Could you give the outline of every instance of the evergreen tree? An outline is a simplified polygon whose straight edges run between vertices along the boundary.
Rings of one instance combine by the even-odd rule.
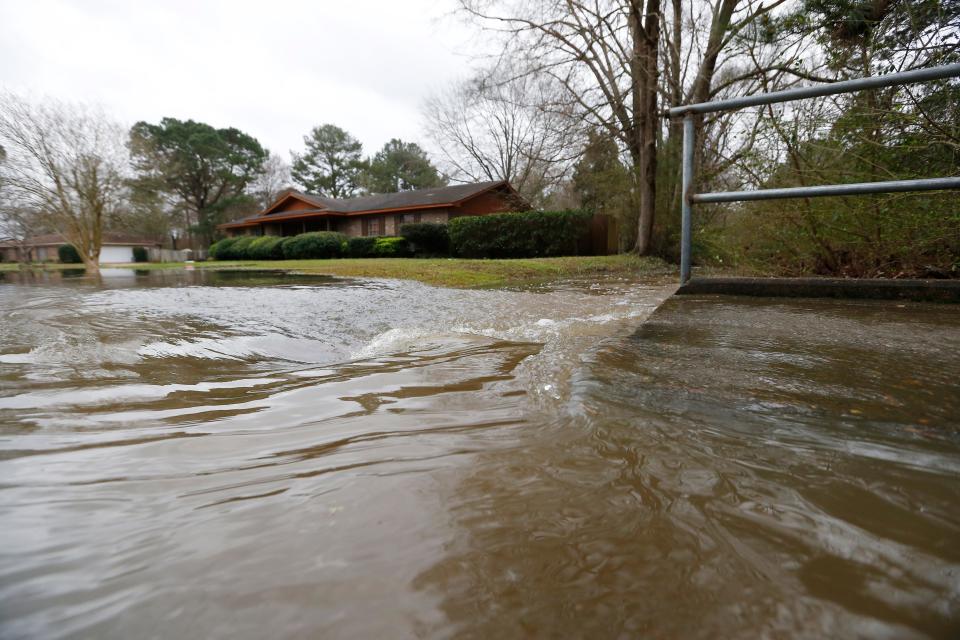
[[[232,214],[245,213],[253,209],[252,201],[245,192],[248,185],[259,176],[268,153],[255,138],[235,128],[218,129],[208,124],[191,120],[182,121],[174,118],[163,118],[159,124],[137,122],[130,131],[130,146],[141,187],[154,188],[173,195],[188,207],[194,219],[190,225],[208,246],[217,236],[216,227]]]
[[[591,131],[581,157],[574,169],[573,180],[573,189],[578,196],[582,207],[593,212],[608,215],[616,219],[620,230],[622,247],[631,246],[635,240],[637,221],[637,209],[632,204],[632,187],[633,183],[629,170],[620,159],[620,151],[615,141],[600,131]]]
[[[443,186],[447,183],[417,143],[406,143],[398,139],[391,139],[370,161],[364,176],[364,185],[367,190],[374,193],[387,193]]]
[[[362,144],[346,131],[332,124],[325,124],[311,130],[310,134],[304,137],[306,151],[302,154],[292,153],[293,161],[290,173],[294,181],[309,192],[333,198],[343,198],[353,196],[361,187],[361,180],[366,164],[362,157]]]
[[[956,62],[959,54],[960,0],[805,0],[798,14],[791,19],[816,34],[834,68],[847,70],[853,76],[864,76]]]

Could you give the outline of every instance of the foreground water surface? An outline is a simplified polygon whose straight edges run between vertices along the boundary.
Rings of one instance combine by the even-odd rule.
[[[955,637],[960,628],[960,315],[956,307],[908,303],[672,298],[669,283],[615,280],[506,291],[451,290],[398,281],[346,280],[264,273],[115,271],[98,282],[49,274],[0,274],[0,296],[0,636],[5,638],[258,637]]]

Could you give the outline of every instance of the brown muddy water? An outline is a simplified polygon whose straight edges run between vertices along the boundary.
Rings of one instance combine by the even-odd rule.
[[[957,637],[960,617],[960,308],[884,302],[794,301],[698,297],[669,299],[670,284],[616,280],[516,290],[463,291],[403,282],[200,271],[196,272],[106,272],[102,282],[49,274],[4,274],[0,283],[0,635],[4,638],[300,638],[587,637],[591,638],[844,637],[889,638]]]

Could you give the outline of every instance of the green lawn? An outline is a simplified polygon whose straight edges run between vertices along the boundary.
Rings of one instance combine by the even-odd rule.
[[[430,259],[406,258],[393,259],[387,258],[277,261],[215,261],[194,263],[198,269],[280,269],[304,273],[351,277],[366,277],[411,279],[438,286],[459,287],[490,287],[518,285],[567,278],[587,277],[602,274],[643,275],[651,276],[672,274],[676,268],[658,259],[631,255],[579,256],[548,258],[501,260]],[[127,265],[112,265],[126,268],[147,269],[163,269],[182,268],[184,263],[139,263]],[[29,268],[82,268],[82,265],[48,264]],[[0,270],[15,270],[21,267],[15,264],[0,263]]]

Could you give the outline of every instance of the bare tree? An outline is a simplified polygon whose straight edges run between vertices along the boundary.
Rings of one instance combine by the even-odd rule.
[[[528,201],[538,204],[568,171],[579,147],[580,126],[563,108],[557,108],[554,85],[549,78],[522,76],[507,78],[483,74],[427,99],[424,107],[428,136],[436,150],[442,166],[454,180],[467,181],[508,180]]]
[[[461,7],[485,28],[502,35],[500,60],[510,60],[512,65],[522,64],[522,73],[548,76],[564,89],[564,102],[586,124],[604,129],[627,150],[638,183],[639,207],[639,225],[636,249],[641,253],[648,253],[654,213],[657,135],[659,125],[657,84],[660,31],[660,0],[615,0],[584,2],[572,0],[461,0]]]
[[[284,191],[290,188],[292,183],[291,172],[291,167],[283,158],[276,154],[270,153],[262,166],[262,173],[248,186],[248,192],[256,201],[258,206],[262,209],[270,205]]]
[[[460,0],[462,10],[483,28],[500,36],[494,58],[500,63],[509,60],[512,67],[522,66],[522,73],[551,76],[565,91],[565,101],[584,123],[606,132],[626,153],[635,184],[638,230],[635,250],[643,254],[650,250],[657,196],[658,148],[665,136],[679,138],[679,121],[662,131],[660,103],[672,106],[711,99],[719,95],[756,91],[771,71],[802,78],[805,74],[795,55],[785,59],[776,55],[751,60],[741,46],[742,34],[783,6],[789,0],[672,0],[666,8],[659,0]],[[697,118],[698,139],[707,140],[717,119]],[[768,43],[775,49],[783,49],[775,39]]]
[[[102,235],[105,222],[121,212],[126,196],[125,175],[128,170],[125,130],[111,121],[100,111],[83,106],[49,100],[40,105],[10,94],[2,94],[0,98],[0,142],[6,150],[7,158],[1,168],[4,184],[17,202],[36,211],[40,217],[75,246],[88,272],[98,274]]]
[[[37,213],[28,207],[20,205],[9,199],[0,184],[0,238],[12,242],[16,247],[18,261],[25,263],[32,261],[32,248],[29,243],[30,237],[42,232],[42,227],[39,222]]]

